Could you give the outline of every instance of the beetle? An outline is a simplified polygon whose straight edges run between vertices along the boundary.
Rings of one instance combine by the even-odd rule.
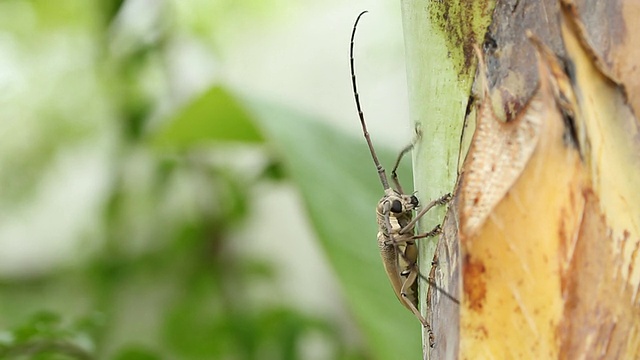
[[[401,186],[396,172],[401,160],[405,154],[412,150],[414,142],[401,151],[391,173],[391,177],[395,188],[390,186],[386,173],[377,156],[367,129],[357,89],[354,61],[354,39],[359,20],[368,11],[363,11],[357,17],[352,30],[350,46],[350,64],[353,92],[357,110],[363,133],[384,190],[384,195],[378,203],[376,209],[378,231],[377,238],[378,246],[386,273],[397,297],[404,306],[415,315],[433,339],[429,323],[422,315],[418,309],[417,282],[418,277],[422,278],[457,303],[457,300],[435,285],[433,281],[420,274],[417,263],[418,251],[415,240],[438,235],[442,230],[439,224],[427,233],[415,235],[415,225],[417,221],[435,206],[449,203],[452,194],[446,194],[438,199],[432,201],[425,206],[413,218],[413,211],[419,207],[419,199],[413,194],[409,195],[404,193]],[[421,132],[417,130],[417,136],[421,137]]]

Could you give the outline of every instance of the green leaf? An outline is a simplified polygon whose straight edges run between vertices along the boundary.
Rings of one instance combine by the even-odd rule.
[[[162,358],[153,351],[147,349],[141,346],[132,345],[128,345],[124,348],[119,350],[117,354],[114,358],[114,360],[158,360]]]
[[[64,325],[59,314],[47,311],[42,311],[35,314],[25,323],[20,325],[11,332],[5,332],[0,343],[0,359],[10,359],[57,360],[88,359],[92,358],[93,341],[89,334],[84,332],[82,328],[86,327],[84,323],[79,324],[78,328]]]
[[[255,117],[279,151],[290,174],[299,187],[311,219],[328,257],[343,287],[348,302],[360,325],[375,358],[384,359],[418,359],[421,355],[420,334],[421,326],[418,320],[398,302],[385,275],[376,243],[376,232],[375,207],[382,195],[382,187],[364,140],[356,140],[332,129],[310,117],[276,105],[259,102],[249,102]],[[378,148],[379,155],[384,163],[391,165],[396,155]],[[408,166],[401,168],[400,179],[409,188]],[[354,126],[360,126],[354,118]]]
[[[262,142],[263,139],[250,116],[232,95],[224,88],[216,86],[210,89],[192,102],[188,104],[169,121],[167,125],[151,138],[152,144],[158,147],[179,148],[189,147],[208,142],[227,141],[254,143]]]

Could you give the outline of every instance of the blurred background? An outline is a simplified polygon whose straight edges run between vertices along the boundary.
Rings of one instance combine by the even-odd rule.
[[[0,5],[0,359],[385,359],[419,355],[419,325],[396,300],[378,262],[374,208],[382,192],[360,131],[353,100],[348,63],[349,38],[356,15],[364,9],[371,11],[361,22],[356,41],[356,63],[360,94],[372,137],[387,160],[410,141],[400,3],[387,1],[197,0],[1,0]],[[398,350],[407,337],[417,348]],[[412,336],[404,335],[406,323],[413,325]]]

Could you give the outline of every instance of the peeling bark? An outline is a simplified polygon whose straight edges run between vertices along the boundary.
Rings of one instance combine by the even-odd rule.
[[[640,3],[632,1],[561,0],[497,1],[486,36],[479,42],[476,28],[473,33],[486,61],[476,76],[475,94],[465,112],[466,122],[475,124],[475,130],[435,254],[430,276],[446,291],[462,300],[460,307],[431,289],[427,295],[428,313],[436,339],[434,349],[425,349],[425,358],[450,359],[512,358],[609,359],[640,358],[640,177],[640,123],[637,116],[640,105],[640,37],[634,35],[640,32]],[[446,43],[459,49],[448,52],[468,55],[467,43],[461,44],[457,33]],[[458,22],[464,12],[448,11],[447,21]],[[431,160],[417,153],[416,168]],[[465,27],[435,27],[437,31],[454,32]],[[417,189],[428,185],[417,175]],[[421,258],[421,264],[428,264],[428,258]]]

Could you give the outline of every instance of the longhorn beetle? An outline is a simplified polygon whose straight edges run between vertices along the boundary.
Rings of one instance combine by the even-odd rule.
[[[423,317],[418,309],[417,284],[417,278],[421,277],[453,301],[459,303],[456,299],[437,286],[433,281],[420,274],[417,264],[418,250],[414,240],[438,235],[442,231],[439,224],[430,231],[424,234],[414,235],[415,223],[434,206],[445,204],[451,199],[451,194],[447,194],[436,200],[429,202],[412,220],[412,212],[419,207],[419,201],[415,195],[405,195],[398,179],[396,172],[402,157],[413,148],[413,143],[401,151],[392,170],[391,176],[395,189],[390,186],[385,170],[380,163],[377,156],[367,129],[359,98],[354,67],[354,39],[358,22],[367,11],[363,11],[358,16],[354,24],[351,36],[350,49],[350,67],[354,97],[363,133],[378,173],[384,191],[384,195],[378,204],[376,209],[378,229],[377,240],[385,270],[395,293],[402,304],[416,316],[429,333],[431,343],[433,347],[433,335],[428,321]]]

